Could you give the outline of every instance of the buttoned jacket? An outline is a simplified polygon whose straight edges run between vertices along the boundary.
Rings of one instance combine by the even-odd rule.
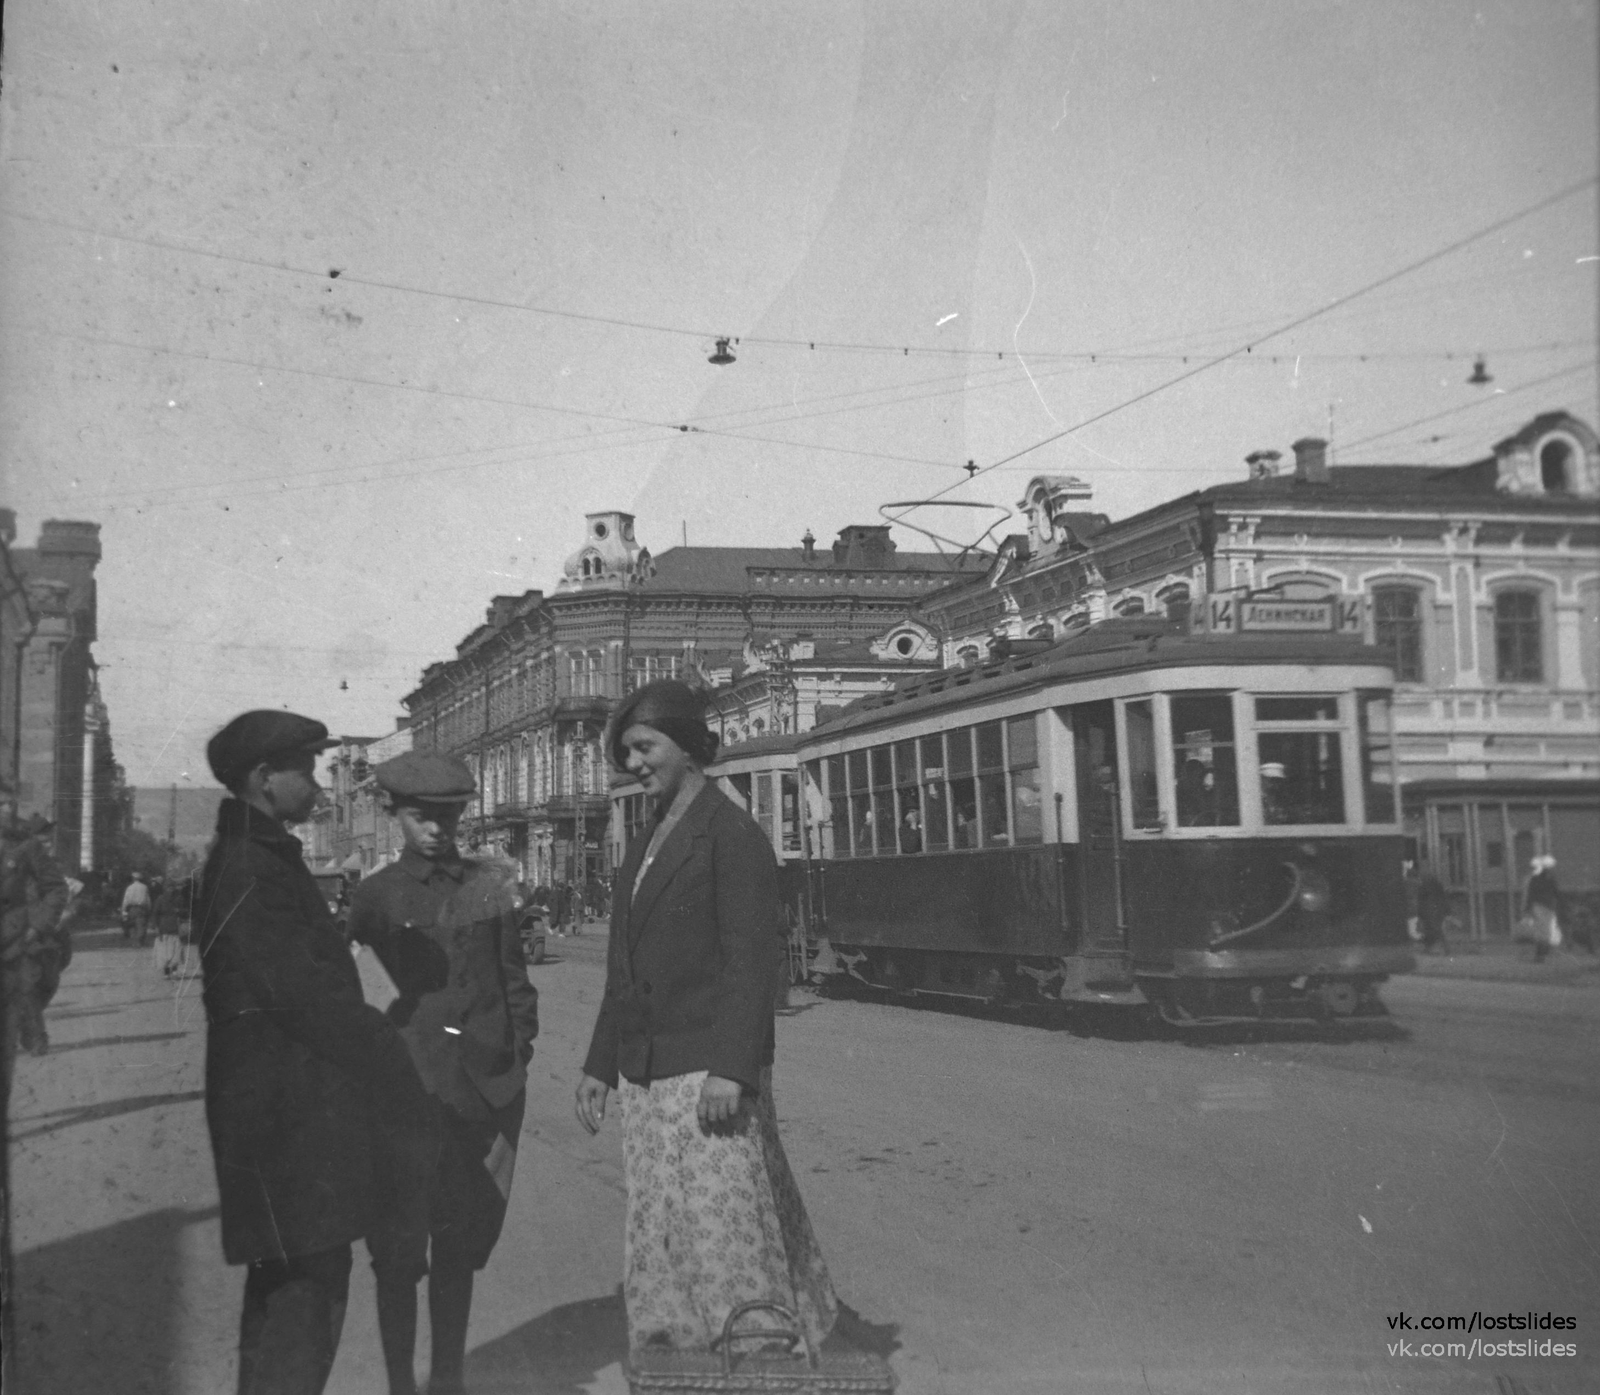
[[[58,923],[68,899],[66,880],[44,840],[7,830],[0,838],[0,947],[6,961],[20,957],[30,944],[48,936]]]
[[[270,818],[239,800],[227,799],[219,807],[217,836],[203,872],[195,909],[207,1015],[206,1108],[218,1178],[224,1257],[234,1264],[304,1255],[345,1244],[369,1232],[380,1196],[398,1184],[398,1164],[426,1147],[430,1116],[427,1100],[400,1034],[385,1015],[364,1003],[352,956],[302,858],[301,844]]]
[[[402,996],[387,1010],[402,1032],[427,1090],[468,1118],[487,1118],[487,1106],[500,1109],[522,1091],[538,1025],[538,994],[528,977],[517,921],[518,901],[514,884],[498,867],[458,857],[433,861],[408,848],[396,862],[365,879],[355,889],[350,910],[351,939],[372,946]]]
[[[639,1082],[704,1070],[756,1090],[762,1068],[773,1062],[774,991],[782,945],[782,917],[773,850],[755,823],[708,781],[667,836],[634,892],[652,828],[645,829],[627,849],[614,888],[605,994],[584,1067],[585,1073],[614,1087],[620,1075]]]

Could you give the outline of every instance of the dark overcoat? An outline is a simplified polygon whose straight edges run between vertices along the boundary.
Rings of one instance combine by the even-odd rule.
[[[466,1118],[481,1118],[510,1102],[522,1090],[538,1027],[538,993],[528,979],[517,921],[518,902],[513,882],[495,866],[456,857],[434,861],[407,848],[397,862],[364,879],[355,890],[350,909],[351,939],[372,946],[402,996],[388,1009],[412,1053],[426,1089]]]
[[[639,1082],[704,1070],[756,1090],[762,1068],[772,1064],[774,999],[784,931],[772,845],[749,817],[708,781],[667,836],[634,895],[634,882],[653,830],[647,826],[627,849],[614,889],[605,993],[583,1072],[614,1087],[620,1075]]]
[[[364,1003],[353,959],[301,857],[301,844],[270,818],[239,800],[227,799],[219,809],[217,838],[208,856],[195,908],[207,1016],[206,1107],[220,1191],[223,1251],[230,1264],[305,1255],[349,1243],[367,1233],[407,1154],[424,1152],[431,1127],[426,1097],[399,1032],[384,1014]]]

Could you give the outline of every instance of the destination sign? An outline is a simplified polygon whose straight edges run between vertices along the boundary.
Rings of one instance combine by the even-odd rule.
[[[1333,628],[1333,602],[1323,601],[1243,600],[1239,607],[1240,628],[1247,631],[1308,631],[1327,632]]]
[[[1363,603],[1361,597],[1331,596],[1324,598],[1289,599],[1278,596],[1241,596],[1223,593],[1209,597],[1206,612],[1206,628],[1212,632],[1246,631],[1250,632],[1311,633],[1336,632],[1359,636],[1363,631]]]

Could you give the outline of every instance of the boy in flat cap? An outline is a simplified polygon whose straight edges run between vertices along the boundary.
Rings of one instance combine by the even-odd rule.
[[[226,1262],[248,1266],[240,1333],[239,1395],[318,1395],[326,1384],[342,1330],[353,1241],[375,1230],[381,1214],[395,1250],[405,1251],[409,1229],[388,1213],[408,1214],[412,1272],[422,1273],[426,1238],[423,1184],[435,1149],[429,1105],[399,1032],[384,1014],[364,1002],[353,958],[285,825],[307,818],[317,799],[314,757],[331,743],[324,725],[289,712],[262,710],[237,716],[213,737],[206,750],[213,773],[232,795],[220,804],[216,837],[201,876],[195,911],[207,1016],[206,1107],[218,1178]]]
[[[473,775],[462,761],[435,751],[413,751],[379,764],[372,772],[401,828],[405,846],[398,860],[358,884],[349,913],[352,940],[372,947],[401,995],[390,1007],[434,1104],[441,1143],[429,1189],[430,1258],[428,1295],[432,1344],[430,1395],[463,1391],[463,1368],[474,1273],[485,1266],[502,1229],[524,1109],[526,1072],[538,1026],[536,990],[529,984],[517,922],[515,874],[495,864],[464,859],[454,839],[464,806],[476,791]],[[380,1329],[391,1395],[415,1395],[416,1274],[389,1264],[381,1242],[372,1245]]]

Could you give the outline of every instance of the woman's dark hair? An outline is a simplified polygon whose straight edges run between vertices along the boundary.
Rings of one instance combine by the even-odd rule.
[[[704,722],[706,699],[703,693],[678,680],[664,679],[644,685],[627,698],[613,716],[606,737],[606,750],[618,771],[625,769],[626,754],[622,745],[622,735],[632,726],[645,725],[663,733],[678,745],[698,764],[704,766],[714,760],[720,741]]]

